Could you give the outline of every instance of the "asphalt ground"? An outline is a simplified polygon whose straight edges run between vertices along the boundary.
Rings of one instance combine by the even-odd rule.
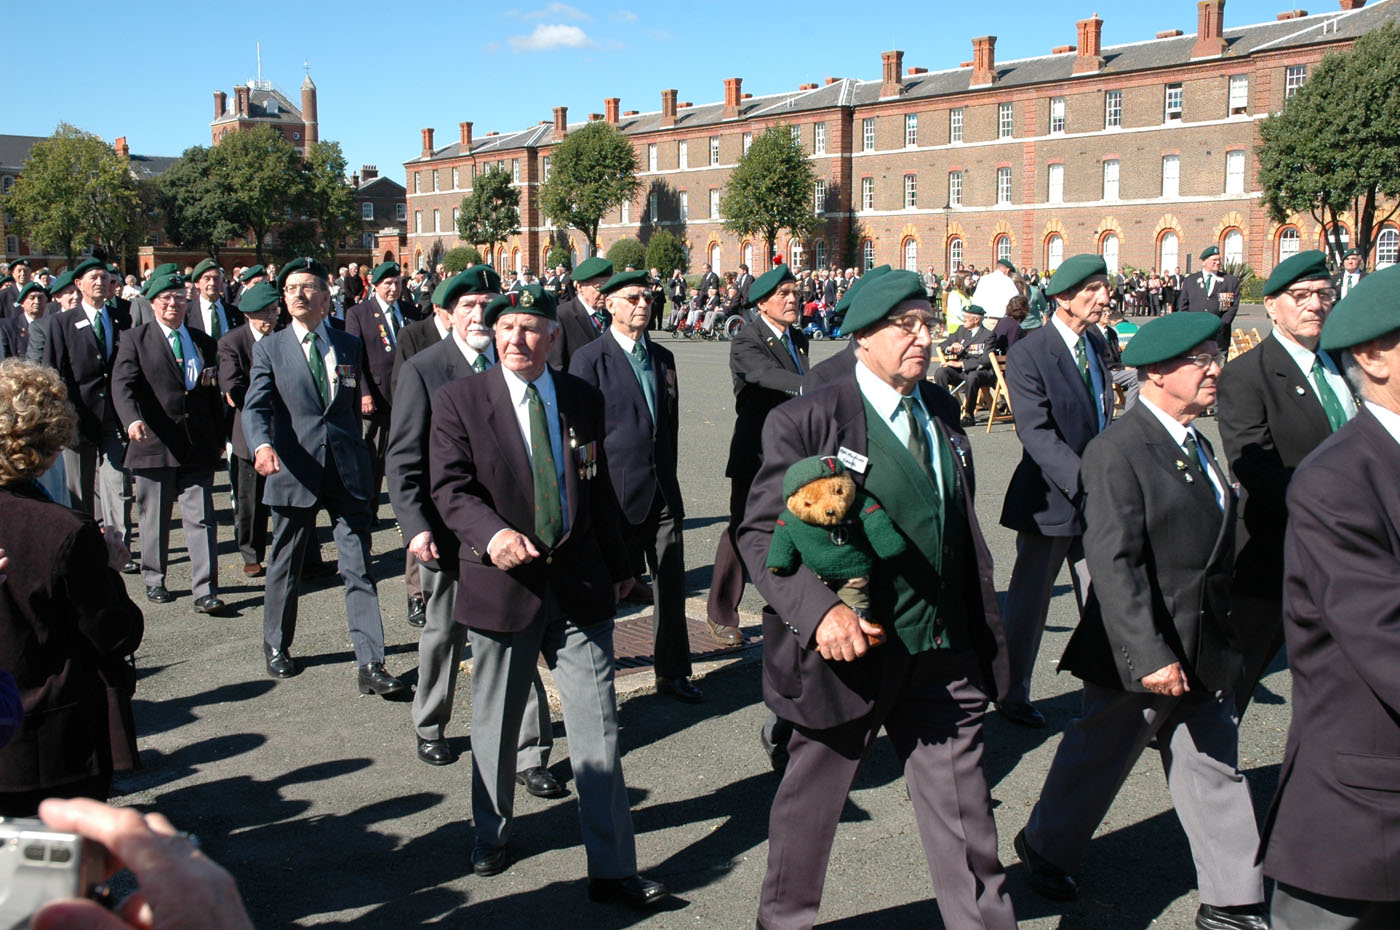
[[[219,477],[221,592],[237,615],[214,619],[193,613],[182,531],[172,535],[171,605],[148,604],[138,575],[126,580],[147,618],[135,712],[144,769],[117,776],[114,802],[161,810],[236,875],[257,927],[323,926],[385,930],[404,927],[609,928],[751,928],[766,861],[769,806],[777,784],[756,737],[766,713],[759,691],[760,645],[704,657],[696,672],[707,701],[694,707],[655,695],[647,669],[618,675],[621,737],[641,870],[671,887],[671,907],[647,916],[587,901],[575,796],[546,802],[519,791],[510,869],[490,879],[471,874],[469,681],[462,679],[448,736],[461,759],[445,768],[418,761],[408,705],[358,695],[340,587],[315,583],[303,594],[294,653],[304,671],[291,681],[268,679],[261,655],[262,580],[246,583],[232,538],[226,477]],[[1019,729],[990,712],[985,725],[986,767],[996,810],[1001,856],[1021,926],[1037,930],[1190,928],[1198,902],[1188,844],[1173,814],[1159,759],[1150,749],[1133,770],[1080,866],[1081,901],[1066,906],[1039,898],[1030,889],[1011,840],[1028,819],[1063,729],[1078,706],[1077,680],[1053,671],[1078,615],[1067,576],[1056,587],[1033,693],[1050,724],[1045,730]],[[857,779],[843,814],[830,865],[819,926],[849,930],[943,927],[896,756],[882,738]],[[733,414],[727,344],[668,339],[679,360],[681,412],[681,484],[686,497],[685,547],[692,616],[700,619],[716,541],[726,522],[728,488],[723,472]],[[1240,754],[1260,822],[1275,788],[1288,720],[1289,673],[1275,667],[1242,725]],[[1012,426],[970,428],[978,476],[978,514],[995,559],[998,591],[1004,593],[1014,556],[1014,535],[997,524],[1003,493],[1021,450]],[[416,631],[406,623],[401,542],[386,498],[373,547],[391,672],[416,680]],[[566,737],[556,707],[552,771],[572,790]],[[1239,323],[1268,333],[1261,309],[1246,307]],[[813,364],[841,347],[814,342]],[[742,608],[755,614],[762,604],[751,588]],[[323,552],[333,560],[335,550],[322,526]],[[1205,418],[1199,425],[1215,440],[1215,423]],[[693,635],[697,653],[714,647]]]

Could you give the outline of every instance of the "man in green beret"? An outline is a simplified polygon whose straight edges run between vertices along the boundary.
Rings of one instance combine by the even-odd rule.
[[[1400,793],[1400,691],[1395,670],[1400,660],[1395,579],[1400,576],[1400,491],[1400,302],[1400,267],[1391,266],[1364,278],[1331,312],[1322,330],[1319,349],[1340,354],[1343,370],[1362,399],[1358,415],[1324,441],[1294,472],[1287,495],[1288,519],[1284,542],[1283,621],[1293,673],[1292,711],[1282,775],[1261,846],[1264,873],[1273,880],[1272,923],[1275,930],[1305,930],[1400,926],[1400,894],[1392,864],[1400,830],[1393,802]]]
[[[739,535],[739,548],[764,601],[764,699],[772,712],[797,725],[788,746],[790,758],[770,814],[768,866],[758,905],[758,927],[810,928],[818,912],[831,849],[849,790],[882,726],[889,734],[905,776],[945,926],[1011,929],[1017,924],[997,851],[996,825],[981,756],[982,721],[992,693],[1006,685],[1005,651],[995,593],[988,582],[993,568],[973,512],[972,448],[960,425],[958,404],[945,390],[927,381],[935,317],[917,272],[890,271],[859,288],[845,321],[859,348],[852,368],[826,386],[771,410],[762,431],[762,459]],[[870,577],[871,614],[861,618],[807,567],[780,576],[765,569],[776,521],[784,509],[783,478],[791,464],[813,456],[834,456],[844,464],[859,488],[883,508],[908,544],[902,556],[879,563]]]
[[[555,342],[549,364],[558,370],[566,371],[573,353],[599,337],[608,327],[606,300],[602,287],[614,273],[613,263],[601,257],[595,256],[582,261],[573,271],[574,298],[558,303],[558,321],[561,328],[561,338]]]
[[[47,291],[36,281],[32,280],[20,290],[17,305],[21,312],[17,315],[0,321],[0,331],[5,334],[9,356],[27,359],[30,342],[30,333],[35,321],[39,320],[49,303]]]
[[[254,285],[268,281],[267,269],[262,264],[255,264],[241,270],[236,277],[236,289],[231,296],[235,306],[241,310],[241,299],[243,294]]]
[[[49,292],[49,302],[39,317],[28,324],[28,339],[27,360],[40,364],[44,364],[47,333],[53,316],[77,306],[79,302],[79,295],[70,271],[65,271],[53,279]]]
[[[1227,339],[1238,308],[1239,281],[1236,276],[1222,272],[1222,257],[1218,246],[1212,245],[1201,251],[1200,258],[1202,263],[1201,270],[1182,279],[1175,301],[1175,311],[1211,312],[1220,317]]]
[[[1094,587],[1059,667],[1083,680],[1082,710],[1065,731],[1030,819],[1013,843],[1038,894],[1057,900],[1075,900],[1078,890],[1073,875],[1093,835],[1144,748],[1155,740],[1182,828],[1191,844],[1200,900],[1195,926],[1225,930],[1267,930],[1262,871],[1254,859],[1259,839],[1249,787],[1238,767],[1238,736],[1231,693],[1240,662],[1229,615],[1228,585],[1234,551],[1235,501],[1229,480],[1193,421],[1215,403],[1222,360],[1219,317],[1203,312],[1180,312],[1148,321],[1123,352],[1123,363],[1139,368],[1140,401],[1087,445],[1082,459],[1086,527],[1082,541]]]
[[[1351,289],[1366,277],[1367,273],[1364,267],[1359,250],[1355,248],[1349,248],[1343,253],[1342,268],[1332,279],[1333,287],[1337,292],[1339,298],[1343,298],[1349,294]]]
[[[242,324],[242,319],[228,301],[223,270],[214,259],[205,259],[195,267],[192,279],[198,294],[197,304],[191,301],[188,325],[192,328],[205,332],[217,340],[225,333]]]
[[[1231,473],[1240,486],[1241,511],[1231,604],[1244,654],[1240,679],[1233,690],[1239,716],[1243,714],[1264,672],[1283,645],[1282,607],[1283,549],[1287,512],[1285,496],[1294,469],[1323,441],[1357,414],[1357,406],[1336,358],[1318,348],[1319,338],[1338,295],[1322,251],[1306,250],[1279,263],[1264,284],[1264,305],[1274,328],[1259,345],[1230,361],[1221,372],[1217,421]]]
[[[31,270],[29,260],[25,258],[20,258],[11,262],[8,269],[8,273],[13,279],[0,289],[0,320],[12,318],[20,315],[18,293],[31,281]]]

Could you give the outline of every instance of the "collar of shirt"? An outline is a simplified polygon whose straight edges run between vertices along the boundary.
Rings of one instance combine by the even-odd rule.
[[[1139,395],[1138,400],[1148,411],[1152,413],[1167,430],[1185,456],[1184,442],[1189,434],[1196,439],[1198,448],[1205,451],[1200,435],[1193,426],[1184,425],[1147,399]],[[1216,468],[1205,468],[1206,473],[1210,481],[1218,504],[1223,511],[1225,507],[1225,490]],[[1197,467],[1202,466],[1198,460]]]
[[[548,412],[555,407],[555,388],[550,371],[547,366],[543,373],[534,382],[527,382],[515,372],[503,367],[502,370],[505,376],[505,381],[514,408],[522,408],[525,404],[526,389],[529,384],[534,384]]]
[[[326,324],[324,320],[313,330],[309,330],[299,321],[293,318],[291,322],[291,327],[296,337],[298,344],[304,345],[307,333],[314,331],[317,335],[321,342],[329,344],[329,340],[326,330]]]
[[[448,327],[444,325],[439,317],[434,313],[433,320],[434,326],[435,326],[440,340],[447,338],[450,331]]]
[[[610,327],[609,331],[614,339],[626,354],[631,354],[636,341],[622,333],[615,327]]]
[[[761,313],[758,313],[757,316],[779,340],[783,340],[787,335],[787,327],[780,328],[774,325],[770,319]]]
[[[1304,347],[1289,338],[1275,326],[1272,334],[1287,352],[1302,373],[1306,382],[1316,395],[1317,388],[1312,379],[1312,370],[1314,359],[1320,360],[1327,380],[1348,418],[1353,417],[1357,411],[1351,387],[1337,369],[1330,356],[1325,352],[1315,352]]]
[[[256,328],[250,328],[252,338],[255,344],[267,335]]]
[[[376,293],[374,298],[382,314],[386,316],[392,316],[392,311],[393,305],[386,302]]]
[[[1050,317],[1052,324],[1070,351],[1073,356],[1075,348],[1082,338],[1082,334],[1077,334],[1059,318],[1058,314],[1052,313]]]
[[[470,365],[474,366],[478,356],[484,356],[487,360],[489,366],[494,366],[496,362],[493,349],[489,345],[485,352],[478,352],[472,348],[462,339],[458,336],[455,330],[451,330],[446,338],[451,338],[454,343]]]
[[[104,325],[107,321],[105,306],[99,307],[94,307],[88,304],[85,300],[80,300],[80,306],[89,322],[91,324],[98,315],[102,315],[104,319]]]
[[[905,396],[877,375],[858,358],[854,367],[857,383],[862,395],[871,405],[902,444],[908,445],[910,435],[907,418],[903,414],[902,402]],[[917,389],[911,395],[917,408],[922,411],[922,423],[927,434],[934,429],[932,418]],[[940,456],[934,455],[930,464],[941,483],[942,480]]]
[[[1400,443],[1400,414],[1367,399],[1364,404],[1379,421],[1383,427],[1397,443]]]
[[[217,300],[211,302],[206,300],[203,296],[199,296],[199,302],[200,306],[205,315],[208,316],[216,312],[220,302]]]

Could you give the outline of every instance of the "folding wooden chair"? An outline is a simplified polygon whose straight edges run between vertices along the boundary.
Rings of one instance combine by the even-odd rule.
[[[988,434],[995,423],[1010,421],[1014,424],[1009,393],[1004,376],[1003,360],[997,353],[993,353],[989,356],[991,365],[996,377],[996,383],[992,392],[987,427]],[[1001,403],[1005,404],[1005,413],[999,413]]]

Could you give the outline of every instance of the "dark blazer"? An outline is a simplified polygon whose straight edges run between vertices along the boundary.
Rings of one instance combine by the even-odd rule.
[[[557,315],[561,333],[550,353],[549,365],[559,371],[567,371],[573,354],[583,347],[599,337],[601,331],[593,321],[590,310],[577,297],[559,303]]]
[[[1080,457],[1087,443],[1099,432],[1097,412],[1080,375],[1074,356],[1052,322],[1022,337],[1008,353],[1005,374],[1017,432],[1023,447],[1022,459],[1013,474],[1004,499],[1001,524],[1012,530],[1037,532],[1052,536],[1076,536],[1085,530],[1080,508],[1083,487],[1080,476]],[[1107,348],[1102,336],[1092,325],[1086,330],[1092,350],[1090,364],[1098,364],[1105,388],[1101,399],[1105,423],[1111,419],[1114,402],[1111,377],[1103,360]]]
[[[254,345],[256,341],[251,327],[240,327],[225,334],[218,342],[218,377],[221,390],[232,399],[234,412],[232,431],[233,454],[246,461],[252,461],[253,456],[248,446],[242,423],[243,408],[250,381]]]
[[[362,348],[357,338],[328,326],[326,332],[343,375],[329,408],[324,408],[295,330],[289,326],[262,339],[255,345],[249,386],[245,396],[242,424],[248,447],[254,454],[262,444],[271,444],[280,459],[281,470],[267,477],[263,501],[268,505],[306,508],[318,506],[327,463],[332,461],[347,492],[356,499],[368,501],[371,495],[371,464],[369,451],[362,434],[358,381],[364,376],[361,368]]]
[[[375,295],[371,293],[367,299],[351,307],[346,314],[346,332],[360,340],[363,345],[363,366],[370,376],[361,380],[359,393],[361,397],[368,396],[373,398],[377,413],[389,411],[392,400],[392,377],[396,340],[388,334],[384,314]],[[412,320],[400,302],[396,302],[401,319],[395,333],[400,333],[405,325]]]
[[[146,441],[128,443],[123,464],[129,469],[170,467],[215,468],[224,449],[223,419],[226,407],[218,386],[218,342],[200,330],[188,330],[201,364],[201,376],[194,389],[186,390],[184,376],[159,325],[153,321],[128,331],[122,338],[122,345],[112,375],[112,396],[116,411],[124,430],[137,420],[144,422],[150,435]]]
[[[1339,270],[1331,279],[1333,287],[1337,290],[1337,296],[1339,300],[1342,296],[1343,280],[1346,273],[1344,270]],[[1356,273],[1357,276],[1356,285],[1367,276],[1368,272],[1363,268],[1359,268]]]
[[[746,306],[750,303],[749,296],[750,289],[755,279],[752,274],[745,273],[741,273],[736,277],[735,286],[738,292],[740,300],[740,306]]]
[[[974,331],[965,326],[960,326],[942,342],[941,346],[945,351],[952,343],[961,342],[964,348],[961,355],[953,356],[964,360],[963,371],[969,372],[990,366],[987,357],[995,348],[996,338],[993,330],[981,325]]]
[[[641,387],[630,362],[616,339],[607,335],[580,349],[571,360],[570,373],[596,387],[604,397],[606,432],[604,442],[614,494],[627,521],[635,526],[644,523],[659,490],[677,519],[685,515],[678,479],[678,379],[673,353],[650,340],[646,341],[654,387],[656,414],[654,422]]]
[[[1009,316],[1003,316],[996,324],[993,330],[994,340],[994,350],[1004,356],[1014,344],[1026,335],[1028,331],[1023,329],[1020,322]]]
[[[93,519],[47,500],[34,484],[0,485],[0,545],[9,557],[8,579],[0,589],[0,666],[14,676],[21,692],[25,717],[21,733],[0,752],[0,792],[38,791],[85,778],[137,767],[136,734],[130,710],[136,675],[123,659],[138,648],[144,629],[142,613],[129,597],[120,575],[108,566],[108,549]]]
[[[702,293],[706,293],[711,286],[718,290],[722,290],[722,281],[717,273],[712,271],[707,273],[703,274],[698,284],[698,290]]]
[[[79,436],[83,441],[95,443],[101,440],[103,420],[108,411],[111,367],[120,345],[119,334],[130,328],[130,317],[107,308],[113,331],[107,334],[108,352],[104,360],[91,327],[81,303],[73,309],[59,313],[48,321],[44,351],[44,363],[57,369],[77,410]]]
[[[432,500],[446,525],[460,539],[459,574],[461,589],[472,595],[456,599],[455,620],[478,630],[517,633],[530,625],[538,614],[545,592],[551,590],[563,611],[579,626],[612,619],[616,610],[614,584],[633,575],[621,533],[620,512],[610,484],[604,444],[603,398],[594,387],[566,373],[552,372],[558,402],[561,436],[574,448],[563,452],[568,531],[551,551],[536,537],[532,470],[500,365],[477,377],[460,379],[441,388],[434,399],[430,441],[429,474]],[[527,535],[542,556],[506,572],[490,563],[487,544],[498,531],[509,528]],[[587,449],[597,450],[596,470],[581,476],[583,457]]]
[[[764,321],[756,317],[737,333],[730,344],[730,365],[735,395],[736,418],[725,472],[726,476],[743,481],[748,480],[757,472],[762,455],[762,433],[766,417],[773,408],[800,393],[807,364],[808,337],[796,325],[787,327],[795,349],[802,363],[800,371],[784,344]]]
[[[186,326],[192,332],[196,331],[206,333],[200,299],[197,295],[194,300],[189,301],[186,316]],[[228,324],[225,333],[240,327],[246,323],[246,319],[238,308],[230,301],[221,301]]]
[[[1196,272],[1182,279],[1175,301],[1175,311],[1207,311],[1221,317],[1223,327],[1229,328],[1238,311],[1240,302],[1239,283],[1237,276],[1226,274],[1216,275],[1220,279],[1215,285],[1211,294],[1207,296],[1202,272]],[[1221,292],[1233,293],[1235,298],[1230,308],[1222,314],[1219,296]]]
[[[30,341],[31,320],[21,311],[18,315],[0,320],[0,335],[7,349],[7,354],[0,357],[9,357],[26,358]]]
[[[1276,880],[1322,895],[1369,901],[1400,900],[1396,852],[1400,844],[1400,708],[1400,643],[1394,634],[1400,614],[1395,582],[1400,573],[1400,491],[1394,479],[1400,468],[1400,446],[1368,409],[1364,410],[1320,446],[1296,471],[1288,492],[1289,520],[1285,545],[1284,626],[1292,677],[1292,716],[1277,794],[1263,827],[1261,846],[1265,874]]]
[[[843,448],[863,457],[868,450],[864,402],[853,372],[823,388],[773,411],[764,430],[763,463],[753,485],[743,523],[738,532],[738,546],[756,586],[769,606],[764,609],[763,689],[766,703],[779,716],[802,726],[825,729],[858,719],[871,711],[890,662],[909,657],[894,636],[865,658],[852,662],[828,662],[813,648],[815,631],[823,615],[840,601],[831,589],[805,566],[789,577],[772,574],[765,566],[775,522],[785,505],[782,493],[783,475],[792,462],[813,455],[837,455]],[[965,560],[969,634],[980,659],[987,688],[1003,694],[1009,678],[1004,635],[994,589],[992,560],[976,519],[972,498],[975,489],[971,445],[959,425],[959,406],[946,390],[925,382],[918,389],[937,426],[954,450],[955,465],[967,494],[967,525],[961,542],[974,557]],[[911,542],[896,564],[907,578],[938,578],[931,561],[918,545],[925,535],[903,528],[901,500],[883,501],[892,519]],[[867,486],[872,474],[850,470],[859,488]],[[947,537],[945,545],[960,544]]]
[[[1193,693],[1202,695],[1229,688],[1239,669],[1239,650],[1228,616],[1229,584],[1234,551],[1234,498],[1223,470],[1215,471],[1225,490],[1226,507],[1220,509],[1211,483],[1187,467],[1186,454],[1151,411],[1139,403],[1086,446],[1083,459],[1086,524],[1083,542],[1091,581],[1084,612],[1058,668],[1106,688],[1146,693],[1140,678],[1179,661]],[[1202,450],[1211,455],[1210,443],[1201,437]]]
[[[426,562],[431,569],[455,574],[458,566],[458,539],[442,520],[431,498],[428,470],[432,408],[435,395],[443,385],[476,374],[454,340],[449,338],[415,355],[400,370],[398,403],[393,407],[385,459],[385,474],[391,503],[406,544],[423,531],[431,531],[440,556],[439,560]]]
[[[1276,600],[1282,597],[1284,535],[1287,518],[1285,495],[1294,470],[1308,454],[1333,433],[1324,409],[1299,367],[1274,333],[1253,349],[1227,363],[1218,380],[1217,421],[1231,473],[1240,486],[1240,512],[1235,569],[1235,590]]]
[[[404,364],[415,355],[441,342],[444,338],[439,334],[434,315],[430,313],[426,318],[407,324],[400,332],[397,346],[394,356],[391,377],[391,393],[396,390],[400,372]]]
[[[12,283],[0,288],[0,320],[6,320],[23,313],[18,301],[19,287]]]

